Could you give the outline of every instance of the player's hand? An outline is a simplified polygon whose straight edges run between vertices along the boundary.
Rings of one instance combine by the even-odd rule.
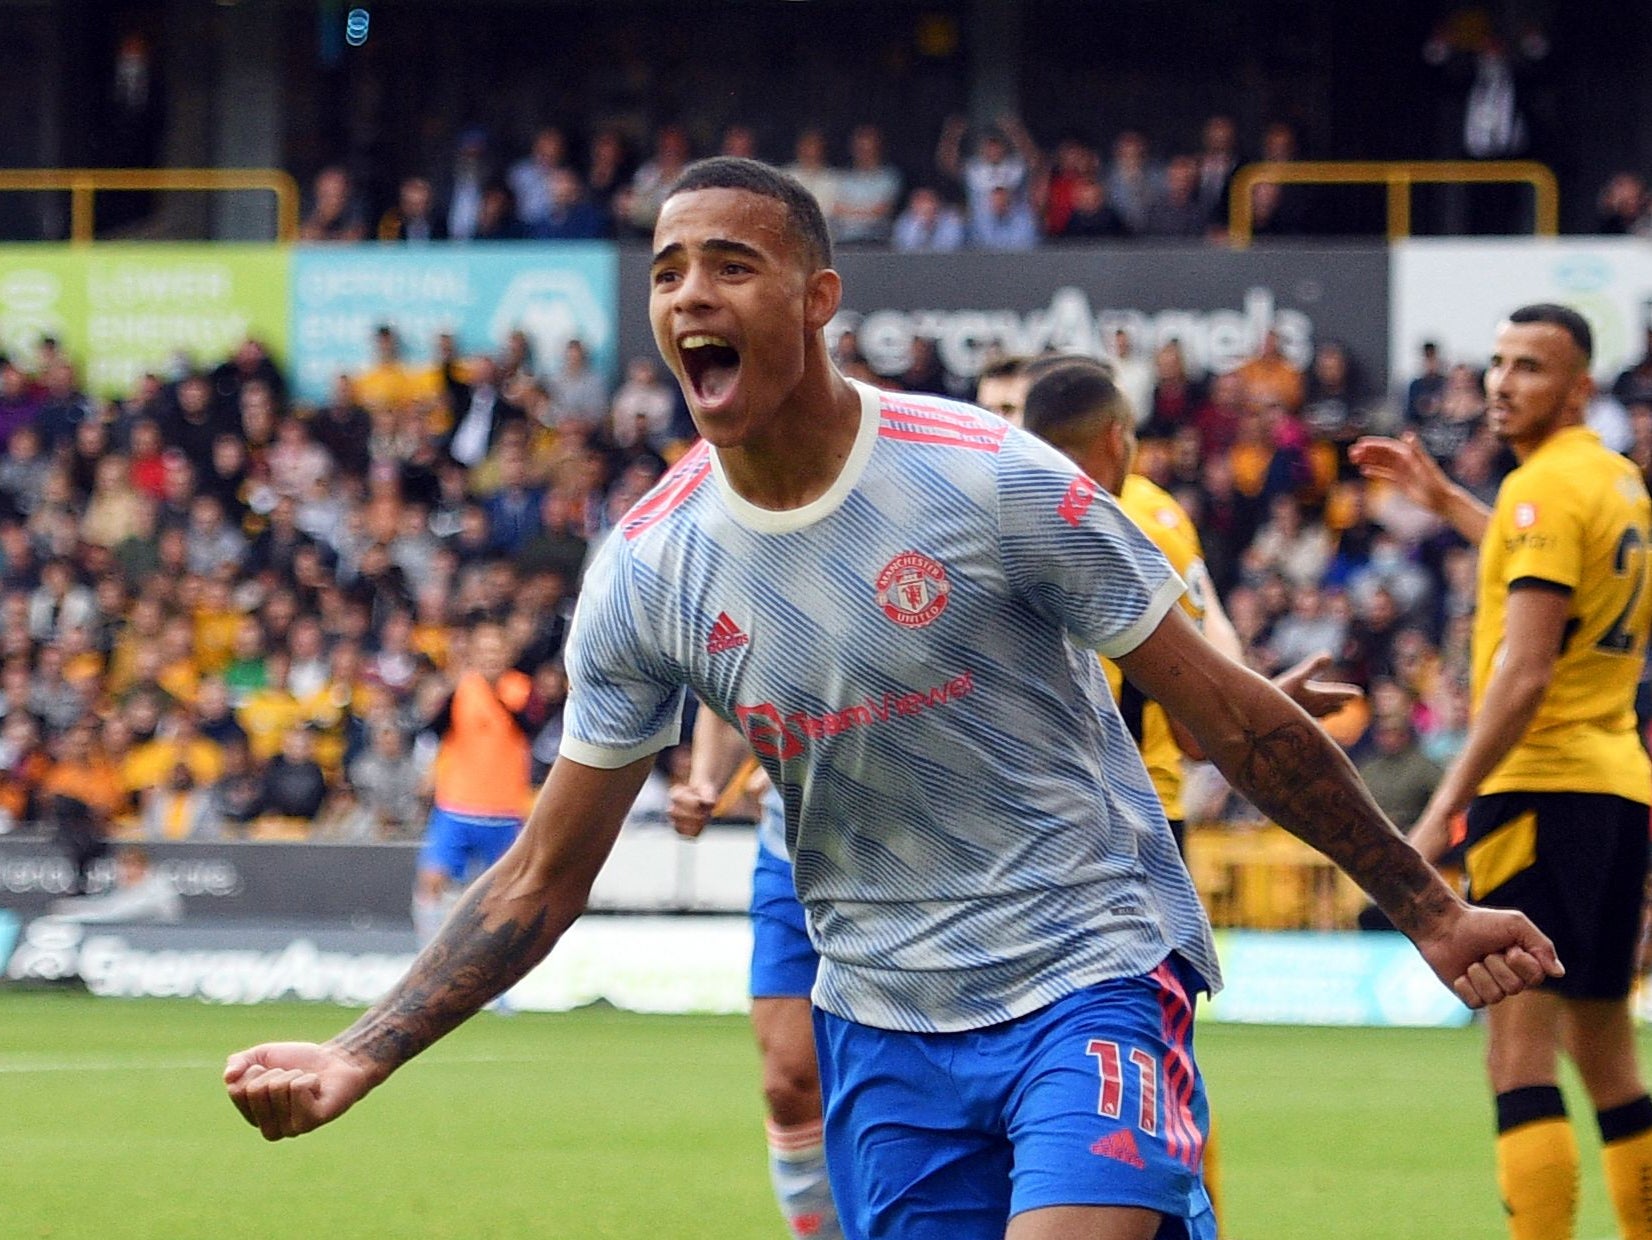
[[[1557,957],[1552,942],[1521,913],[1511,910],[1480,908],[1455,900],[1449,912],[1439,917],[1427,933],[1414,937],[1415,945],[1439,978],[1471,1009],[1479,1009],[1563,975],[1565,970]]]
[[[1301,661],[1274,679],[1275,685],[1314,718],[1321,718],[1333,714],[1348,702],[1364,695],[1357,685],[1345,682],[1321,681],[1313,678],[1333,664],[1330,654],[1318,653]]]
[[[1372,436],[1359,438],[1349,449],[1349,458],[1366,478],[1393,483],[1409,498],[1435,515],[1443,512],[1451,484],[1445,473],[1424,448],[1416,435],[1408,431],[1399,438]]]
[[[710,820],[717,798],[717,789],[702,781],[685,780],[671,789],[668,816],[676,833],[685,838],[698,838]]]
[[[365,1068],[336,1048],[309,1043],[268,1043],[229,1056],[223,1076],[231,1100],[244,1118],[270,1141],[302,1135],[340,1116],[371,1089],[373,1082]]]

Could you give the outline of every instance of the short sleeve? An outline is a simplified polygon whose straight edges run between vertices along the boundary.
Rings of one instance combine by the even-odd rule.
[[[588,572],[564,651],[569,684],[560,753],[585,765],[607,769],[619,768],[676,744],[680,736],[685,683],[652,635],[653,629],[632,588],[633,562],[625,552],[623,536],[615,532]]]
[[[1497,499],[1495,533],[1503,541],[1502,582],[1506,586],[1522,580],[1539,580],[1575,590],[1581,580],[1584,525],[1575,494],[1553,474],[1515,472],[1506,479]]]
[[[998,499],[1004,569],[1011,588],[1040,614],[1060,625],[1074,641],[1112,659],[1127,654],[1150,635],[1185,590],[1167,559],[1103,489],[1053,448],[1020,431],[1006,438],[1001,455]]]

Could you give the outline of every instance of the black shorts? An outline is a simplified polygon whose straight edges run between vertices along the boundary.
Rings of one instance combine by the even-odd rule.
[[[1558,792],[1503,792],[1476,797],[1468,809],[1464,856],[1472,900],[1482,905],[1521,910],[1552,939],[1567,973],[1546,986],[1561,995],[1584,999],[1623,999],[1629,995],[1637,952],[1649,859],[1649,806],[1614,795]]]

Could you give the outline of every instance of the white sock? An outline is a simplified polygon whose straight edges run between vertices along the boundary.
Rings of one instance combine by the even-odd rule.
[[[770,1121],[767,1126],[771,1180],[778,1204],[792,1236],[814,1240],[842,1240],[842,1232],[831,1194],[827,1175],[822,1121],[816,1120],[802,1125],[780,1126]]]
[[[416,892],[412,902],[411,911],[417,942],[421,949],[434,938],[459,898],[460,892],[451,888],[434,898]]]

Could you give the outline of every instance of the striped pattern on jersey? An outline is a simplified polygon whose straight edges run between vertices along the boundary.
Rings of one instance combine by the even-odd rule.
[[[1125,655],[1150,633],[1183,590],[1163,556],[1098,488],[1049,446],[967,405],[858,387],[863,425],[837,482],[820,500],[787,513],[756,509],[730,489],[711,450],[708,475],[688,484],[698,465],[672,472],[623,525],[631,536],[607,540],[587,576],[566,653],[571,683],[562,753],[587,765],[616,767],[674,741],[685,686],[742,730],[784,799],[787,847],[822,965],[813,1000],[843,1018],[878,1027],[922,1031],[976,1028],[1023,1015],[1102,979],[1145,974],[1174,949],[1214,984],[1219,977],[1207,923],[1144,769],[1090,651]],[[714,639],[725,616],[749,639],[738,646]]]

